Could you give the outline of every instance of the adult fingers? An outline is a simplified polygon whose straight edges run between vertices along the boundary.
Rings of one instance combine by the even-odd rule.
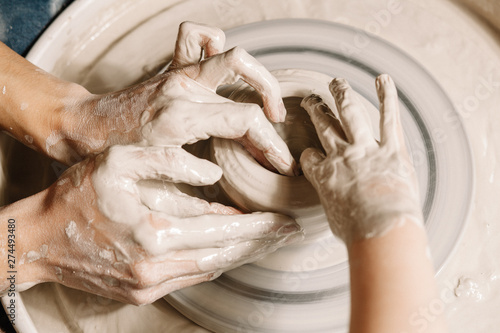
[[[151,285],[174,280],[178,278],[183,278],[202,275],[211,273],[215,278],[223,272],[257,260],[283,246],[290,245],[303,239],[302,234],[294,234],[282,237],[279,241],[271,241],[262,239],[245,241],[220,248],[211,248],[195,249],[176,251],[169,253],[165,259],[156,260],[147,265],[144,269],[149,273],[143,280]]]
[[[281,92],[279,84],[275,77],[260,63],[243,49],[238,46],[228,51],[201,62],[198,68],[186,68],[186,74],[201,84],[213,90],[223,84],[231,84],[239,80],[240,78],[254,88],[261,95],[263,102],[264,112],[271,121],[276,122],[281,122],[285,120],[286,112],[281,96]]]
[[[159,255],[178,250],[213,248],[220,248],[255,239],[265,240],[271,243],[279,243],[283,238],[295,234],[302,234],[302,228],[291,218],[283,215],[271,213],[259,213],[235,215],[222,215],[210,214],[186,218],[180,218],[157,213],[151,215],[151,220],[134,228],[134,237],[151,255]]]
[[[389,75],[385,74],[376,78],[376,88],[379,100],[381,117],[380,122],[381,145],[390,146],[398,150],[406,150],[400,116],[397,92],[396,87],[392,79]]]
[[[260,259],[266,255],[276,251],[278,248],[295,243],[303,239],[303,236],[299,234],[293,234],[288,236],[280,238],[278,241],[260,240],[254,240],[246,241],[218,249],[205,249],[199,250],[200,257],[197,261],[197,264],[200,270],[206,272],[223,272]]]
[[[198,158],[190,154],[180,147],[158,147],[152,146],[146,147],[134,146],[130,145],[126,146],[120,146],[116,145],[108,149],[104,157],[105,163],[101,163],[97,171],[97,178],[100,174],[107,175],[114,175],[122,180],[127,179],[133,184],[142,179],[161,179],[175,182],[186,183],[192,185],[207,185],[212,184],[219,180],[222,175],[222,170],[216,165],[207,160]]]
[[[209,137],[216,137],[232,139],[244,138],[251,142],[253,146],[261,151],[269,162],[282,174],[293,176],[297,171],[297,166],[286,144],[276,131],[270,122],[266,119],[261,110],[256,104],[238,103],[229,101],[226,103],[192,103],[191,111],[197,114],[197,120],[189,124],[188,128],[184,130],[188,132],[185,136],[189,138],[186,142],[193,142],[206,139]]]
[[[191,196],[179,190],[175,184],[166,181],[152,180],[145,180],[138,182],[138,188],[141,202],[151,210],[165,213],[172,216],[183,217],[188,217],[206,214],[241,214],[241,211],[234,208],[217,203],[211,203],[199,198]]]
[[[242,145],[245,149],[248,152],[252,155],[254,159],[267,169],[273,172],[278,172],[276,168],[268,161],[263,152],[254,146],[250,140],[245,137],[240,138],[235,140]]]
[[[194,216],[202,214],[207,214],[210,210],[210,204],[206,201],[189,195],[180,191],[174,183],[158,180],[147,180],[138,182],[138,189],[141,202],[151,210],[165,213],[174,216]]]
[[[329,84],[330,91],[334,97],[345,134],[351,144],[358,144],[366,146],[375,146],[376,144],[369,124],[365,115],[366,111],[362,103],[358,99],[353,90],[345,79],[336,78]]]
[[[221,52],[222,52],[225,41],[225,36],[222,30],[218,28],[186,21],[180,24],[175,49],[173,59],[169,69],[179,68],[190,65],[197,64],[201,59],[204,51],[205,59]]]
[[[345,147],[347,139],[343,130],[340,122],[326,104],[322,100],[320,96],[315,95],[311,95],[306,97],[302,100],[301,105],[308,113],[316,129],[317,134],[326,152],[330,154],[336,154],[339,147]]]
[[[117,295],[112,295],[111,297],[119,301],[136,305],[144,305],[152,303],[162,297],[174,291],[208,281],[212,280],[218,277],[221,274],[217,272],[210,272],[197,274],[183,275],[177,278],[170,278],[164,279],[162,273],[168,275],[172,273],[177,274],[176,266],[169,266],[161,267],[162,263],[154,263],[147,265],[143,265],[143,267],[147,267],[147,271],[140,273],[141,279],[139,284],[147,286],[141,288],[136,285],[132,285]]]
[[[140,283],[146,288],[139,289],[133,297],[137,299],[140,294],[141,299],[134,302],[144,304],[153,301],[158,297],[150,294],[165,295],[172,291],[202,282],[215,279],[223,272],[260,259],[281,247],[295,243],[303,239],[302,234],[293,234],[282,238],[278,241],[261,240],[263,239],[245,241],[220,248],[208,248],[174,251],[165,256],[158,256],[136,267],[136,273],[140,278]],[[149,295],[149,299],[142,299]]]

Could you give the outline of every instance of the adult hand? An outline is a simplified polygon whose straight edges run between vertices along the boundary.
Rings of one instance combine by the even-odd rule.
[[[70,168],[48,190],[3,209],[2,214],[17,221],[17,251],[23,257],[17,267],[21,283],[26,286],[45,281],[58,282],[70,287],[135,304],[150,303],[174,290],[217,278],[224,271],[258,259],[284,245],[302,239],[301,227],[292,219],[282,215],[267,213],[242,214],[235,209],[188,196],[177,189],[175,183],[181,182],[193,185],[214,184],[221,176],[220,168],[208,161],[194,157],[180,147],[163,147],[113,146],[105,151]]]
[[[375,140],[366,116],[366,111],[347,82],[342,79],[334,79],[330,85],[330,90],[335,99],[339,117],[337,117],[319,97],[314,95],[307,97],[302,101],[302,105],[310,115],[327,156],[318,150],[310,148],[304,151],[301,157],[301,164],[305,175],[318,192],[333,232],[349,245],[352,241],[381,235],[402,221],[411,220],[423,226],[415,172],[406,149],[400,119],[396,87],[389,75],[380,75],[375,82],[380,104],[381,119],[380,123],[381,137],[379,143]]]
[[[234,82],[241,78],[255,88],[262,96],[265,114],[271,121],[283,121],[286,113],[281,98],[278,82],[264,67],[242,49],[235,48],[221,54],[226,38],[220,29],[186,22],[181,24],[172,63],[167,71],[144,82],[117,92],[99,95],[91,94],[82,86],[56,78],[33,65],[0,42],[0,128],[27,145],[67,165],[72,165],[88,157],[101,152],[111,145],[137,143],[160,146],[182,145],[213,136],[222,136],[237,139],[263,164],[290,176],[297,172],[296,165],[286,146],[257,105],[236,103],[217,95],[215,90],[219,85]]]
[[[268,71],[244,50],[237,47],[221,54],[226,37],[220,29],[192,23],[186,22],[181,24],[173,60],[167,71],[145,82],[127,89],[105,95],[89,96],[79,107],[77,112],[67,112],[65,118],[69,120],[64,133],[60,133],[60,140],[50,140],[66,144],[68,140],[84,156],[109,145],[139,142],[144,145],[157,146],[179,146],[208,138],[212,136],[237,139],[264,164],[270,164],[281,173],[293,176],[297,171],[296,165],[286,145],[276,132],[265,116],[274,121],[283,121],[286,113],[281,97],[278,82]],[[216,94],[217,86],[234,83],[241,78],[256,89],[262,96],[264,113],[257,104],[236,103]]]
[[[137,304],[148,303],[173,290],[218,277],[221,272],[254,260],[302,236],[301,227],[288,217],[267,213],[244,215],[232,208],[190,197],[178,190],[174,183],[180,182],[195,185],[213,184],[221,177],[221,169],[215,165],[189,154],[180,146],[213,136],[242,139],[250,149],[257,149],[280,172],[291,175],[296,172],[295,164],[286,146],[264,115],[274,120],[283,120],[285,115],[277,81],[266,70],[239,47],[218,55],[223,43],[223,33],[217,29],[186,23],[181,26],[175,56],[170,70],[148,81],[122,91],[105,95],[85,94],[80,87],[70,84],[76,93],[65,99],[56,116],[50,118],[63,120],[43,143],[43,135],[34,138],[31,145],[70,165],[75,154],[91,157],[71,168],[48,190],[4,208],[3,212],[19,219],[19,250],[26,257],[18,271],[24,271],[21,283],[36,283],[44,281],[58,281],[68,286]],[[256,104],[238,104],[219,96],[214,92],[218,85],[235,81],[241,77],[262,94],[265,113]],[[24,121],[16,121],[13,130],[15,137],[23,127]],[[58,85],[64,92],[65,82],[52,78],[51,86]],[[200,61],[201,49],[208,58]],[[8,103],[17,100],[13,94]]]

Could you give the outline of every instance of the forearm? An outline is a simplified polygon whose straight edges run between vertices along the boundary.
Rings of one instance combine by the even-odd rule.
[[[432,263],[428,251],[425,229],[410,221],[406,221],[403,225],[395,227],[383,236],[356,241],[348,248],[350,264],[351,284],[351,322],[350,333],[380,332],[393,333],[406,332],[420,332],[420,326],[412,326],[412,317],[417,313],[426,313],[427,329],[423,332],[446,332],[446,326],[441,315],[429,313],[429,308],[432,301],[438,298],[436,288]]]
[[[21,142],[58,160],[64,161],[63,152],[50,151],[51,140],[57,140],[57,133],[64,131],[62,121],[62,114],[70,109],[78,108],[78,103],[88,97],[90,93],[79,85],[61,80],[43,71],[11,50],[4,44],[0,42],[0,92],[0,128],[7,132]]]
[[[47,258],[49,257],[50,247],[49,241],[52,237],[47,237],[51,228],[44,225],[47,218],[47,212],[43,208],[45,191],[38,194],[22,200],[8,206],[0,208],[0,244],[1,248],[0,253],[3,257],[0,261],[2,265],[0,273],[0,295],[5,294],[11,287],[11,282],[15,281],[16,291],[21,291],[30,287],[31,285],[47,281],[48,277],[47,264]]]

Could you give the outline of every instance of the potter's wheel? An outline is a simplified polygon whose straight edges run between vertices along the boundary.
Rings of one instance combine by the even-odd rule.
[[[472,191],[472,164],[468,141],[451,103],[443,91],[426,71],[409,56],[386,42],[349,27],[326,22],[306,20],[279,20],[241,26],[227,32],[227,48],[240,44],[270,70],[297,68],[323,73],[332,77],[345,77],[360,95],[374,106],[378,105],[374,84],[375,77],[382,73],[391,74],[398,88],[402,119],[408,146],[417,170],[423,211],[435,268],[439,272],[458,240],[467,217]],[[210,330],[219,331],[302,332],[344,331],[348,320],[349,299],[347,259],[342,244],[329,233],[312,241],[278,251],[272,263],[266,261],[250,264],[222,275],[215,281],[184,289],[165,297],[170,303],[189,318]],[[361,46],[359,42],[361,37],[366,39]]]
[[[330,1],[243,1],[225,0],[210,2],[191,0],[126,0],[76,1],[47,31],[30,53],[29,59],[48,71],[66,79],[81,83],[97,92],[119,89],[136,81],[145,70],[151,72],[150,64],[162,65],[173,47],[178,24],[185,19],[203,22],[226,29],[250,22],[285,17],[311,17],[337,21],[360,27],[374,19],[370,14],[387,6],[386,1],[354,1],[349,3]],[[415,105],[430,133],[436,166],[436,190],[432,207],[427,222],[436,267],[442,267],[460,234],[470,202],[471,180],[471,165],[466,140],[461,126],[450,114],[451,106],[433,80],[416,64],[402,55],[408,63],[397,64],[399,51],[381,42],[390,52],[373,40],[365,47],[366,40],[332,27],[325,28],[327,35],[318,38],[308,27],[317,31],[318,27],[301,23],[284,32],[280,38],[295,46],[317,44],[320,50],[328,50],[344,40],[347,51],[361,49],[351,56],[378,71],[389,72],[395,79],[401,92]],[[140,331],[187,332],[205,331],[188,323],[170,309],[163,300],[140,308],[115,302],[53,284],[43,284],[21,293],[27,312],[19,297],[18,320],[25,319],[16,326],[22,332],[136,332]],[[460,32],[459,26],[468,26],[472,23],[460,16],[448,2],[424,1],[410,1],[404,5],[405,10],[391,22],[391,28],[382,30],[381,36],[408,50],[422,50],[414,56],[434,73],[457,103],[465,92],[454,83],[461,77],[450,69],[460,63],[453,60],[457,53],[449,44],[439,42],[439,38],[452,32]],[[311,63],[309,56],[315,53],[309,51],[286,59],[267,61],[273,54],[255,55],[270,68],[299,67],[346,77],[363,96],[374,102],[373,75],[362,70],[350,72],[352,67],[330,69],[328,52],[315,56],[325,63]],[[405,128],[410,139],[415,160],[422,163],[418,169],[420,181],[428,184],[425,164],[430,158],[422,141],[418,127],[414,134],[408,133],[409,129],[415,128],[413,119],[403,107]],[[258,325],[261,316],[272,317],[277,313],[276,308],[268,303],[253,302],[258,312],[250,311],[236,318]],[[452,17],[461,23],[440,25],[440,32],[427,32],[426,27],[432,22],[439,21],[438,12],[448,19]],[[348,301],[346,293],[341,292],[338,306],[330,309],[330,316],[343,316]],[[426,42],[435,37],[443,48],[432,49],[433,62],[427,58]],[[250,40],[235,40],[235,30],[229,32],[229,45],[241,44],[255,52]],[[249,37],[255,42],[265,42],[267,35],[277,33],[273,28]],[[306,304],[299,310],[310,315],[314,310],[314,305]],[[471,40],[465,39],[460,47],[472,45]],[[218,302],[211,301],[207,308],[213,308]],[[280,40],[274,40],[271,46],[280,45]],[[392,31],[401,30],[401,37]],[[370,60],[370,53],[378,59]],[[291,316],[301,315],[296,310]],[[252,32],[244,28],[244,34]],[[218,318],[225,322],[228,318]]]

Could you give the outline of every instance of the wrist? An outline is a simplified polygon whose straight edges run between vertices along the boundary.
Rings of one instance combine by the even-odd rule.
[[[399,235],[405,235],[410,234],[414,236],[411,242],[398,243],[398,246],[413,246],[409,243],[427,244],[427,236],[425,228],[420,219],[409,215],[400,214],[392,217],[387,217],[384,229],[378,229],[377,232],[361,234],[360,232],[357,232],[358,237],[350,236],[349,241],[345,241],[347,249],[350,254],[353,249],[381,247],[391,249],[393,244],[397,242]]]
[[[47,73],[33,65],[0,42],[0,55],[5,61],[0,64],[0,80],[5,83],[3,94],[0,94],[0,128],[6,131],[20,142],[51,157],[60,161],[64,160],[64,154],[53,147],[55,143],[59,142],[66,112],[74,103],[90,93],[81,86],[58,78]]]
[[[103,151],[110,146],[120,144],[128,144],[138,142],[142,140],[141,128],[143,124],[151,119],[153,115],[149,100],[153,87],[141,84],[121,91],[101,95],[87,94],[80,95],[61,116],[59,138],[66,144],[62,147],[66,161],[63,162],[68,165],[72,165],[86,158]]]
[[[330,225],[334,234],[343,240],[347,247],[349,248],[353,242],[369,239],[382,237],[394,229],[406,224],[412,224],[420,228],[425,232],[421,210],[392,211],[382,210],[379,212],[373,212],[369,214],[353,214],[346,219],[329,219]]]
[[[6,265],[2,269],[2,275],[7,274],[5,278],[14,277],[17,292],[27,289],[36,284],[49,281],[49,260],[51,248],[50,247],[55,241],[50,233],[52,229],[46,222],[48,221],[47,212],[43,207],[45,200],[45,193],[42,192],[4,207],[0,208],[0,220],[2,240],[1,245],[6,258],[1,260]],[[3,283],[4,279],[0,285],[1,291],[5,291]]]
[[[91,133],[91,129],[97,121],[91,112],[91,106],[95,96],[89,92],[83,87],[75,83],[65,82],[64,91],[64,96],[55,97],[58,104],[50,118],[50,126],[51,130],[46,139],[45,146],[46,154],[52,158],[69,166],[79,162],[91,153],[91,149],[81,143],[89,140]]]

